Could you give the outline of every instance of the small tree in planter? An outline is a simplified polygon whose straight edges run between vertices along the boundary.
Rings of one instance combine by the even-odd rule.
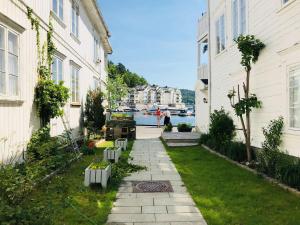
[[[87,94],[86,99],[84,115],[84,126],[87,128],[89,137],[91,133],[99,133],[102,127],[104,126],[105,122],[104,108],[102,104],[104,99],[104,95],[103,94],[99,88],[98,88],[94,90],[89,90]]]
[[[246,82],[247,83],[243,82],[244,97],[242,99],[240,92],[240,88],[238,84],[237,90],[237,94],[234,88],[228,93],[228,97],[230,100],[231,105],[234,109],[236,114],[240,119],[246,144],[247,156],[249,163],[252,159],[251,148],[251,135],[250,114],[253,108],[260,108],[262,103],[258,99],[255,94],[250,94],[250,73],[252,68],[252,64],[256,63],[259,57],[261,50],[266,46],[260,40],[255,38],[253,35],[249,35],[245,36],[241,35],[234,41],[238,44],[238,48],[242,55],[241,65],[243,66],[246,72]],[[235,101],[236,93],[238,98],[237,104]]]

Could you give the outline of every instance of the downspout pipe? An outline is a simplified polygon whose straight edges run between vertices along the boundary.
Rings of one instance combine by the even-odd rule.
[[[208,33],[209,51],[209,59],[208,76],[208,88],[209,94],[208,98],[209,108],[209,115],[211,114],[212,102],[211,81],[212,83],[211,76],[211,68],[212,50],[211,45],[212,47],[211,34],[211,30],[210,9],[210,0],[207,0],[207,4],[208,10],[207,8],[208,18]]]

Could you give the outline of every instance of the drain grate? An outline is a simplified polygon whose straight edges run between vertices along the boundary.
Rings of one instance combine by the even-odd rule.
[[[163,192],[173,192],[173,189],[171,184],[170,181],[134,181],[132,182],[133,188],[133,193],[146,193]]]

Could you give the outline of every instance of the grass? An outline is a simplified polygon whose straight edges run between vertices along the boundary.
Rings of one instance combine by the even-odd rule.
[[[119,183],[113,181],[109,184],[107,189],[103,190],[100,186],[85,187],[83,184],[84,178],[84,169],[95,159],[102,159],[102,153],[106,146],[110,146],[111,142],[106,142],[105,146],[96,149],[96,155],[90,155],[84,156],[78,161],[73,163],[70,167],[60,174],[52,179],[47,183],[41,186],[35,191],[25,200],[24,204],[30,204],[34,206],[40,206],[45,207],[52,223],[56,225],[76,225],[95,224],[100,225],[105,223],[115,200],[116,195]],[[129,142],[128,147],[129,151],[123,153],[122,157],[129,158],[129,153],[132,148],[133,142]]]
[[[263,178],[253,174],[217,156],[212,154],[199,146],[187,147],[170,148],[166,147],[170,156],[195,202],[209,225],[300,225],[300,198],[297,196],[282,189],[277,186],[266,181]]]

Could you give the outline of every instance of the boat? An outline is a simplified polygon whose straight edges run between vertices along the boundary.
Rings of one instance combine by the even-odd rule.
[[[178,116],[184,117],[189,115],[188,114],[187,110],[180,110],[179,114],[178,112]]]

